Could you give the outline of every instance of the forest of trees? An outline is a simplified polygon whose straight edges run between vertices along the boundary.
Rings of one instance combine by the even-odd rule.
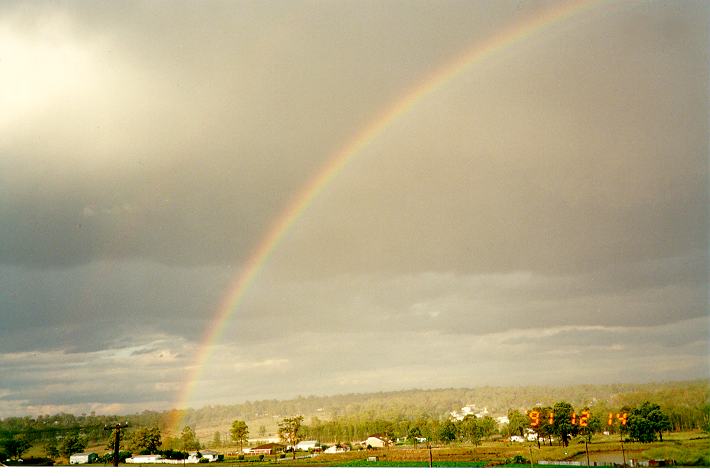
[[[566,401],[578,408],[595,405],[616,409],[626,406],[636,406],[645,401],[654,401],[666,409],[675,431],[699,428],[707,421],[707,409],[702,406],[710,403],[710,380],[640,384],[571,385],[562,387],[546,386],[485,387],[456,389],[413,390],[328,396],[310,396],[281,401],[275,400],[264,400],[231,405],[218,405],[172,412],[179,413],[185,423],[194,427],[220,428],[226,433],[234,419],[245,421],[253,430],[264,425],[270,434],[275,434],[279,416],[304,415],[306,423],[314,416],[322,420],[331,420],[342,417],[370,420],[383,419],[390,420],[415,419],[425,414],[435,418],[445,418],[450,412],[470,403],[476,404],[478,408],[487,408],[491,415],[506,415],[509,409],[530,409],[540,402]]]

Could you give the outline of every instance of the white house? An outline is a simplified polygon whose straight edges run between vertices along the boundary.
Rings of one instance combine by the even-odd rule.
[[[496,417],[495,420],[499,425],[509,424],[509,418],[506,416],[498,416],[500,417]]]
[[[126,459],[126,463],[139,464],[152,464],[163,463],[161,455],[135,455]]]
[[[510,441],[513,442],[518,442],[522,443],[526,440],[522,437],[518,435],[514,435],[510,437]]]
[[[334,445],[329,447],[323,452],[328,454],[343,453],[348,451],[348,449],[344,447],[339,447],[338,445]]]
[[[302,441],[298,443],[295,447],[297,451],[308,451],[317,447],[318,445],[316,440],[308,440],[306,441]]]
[[[89,452],[83,453],[78,453],[70,455],[70,464],[84,464],[93,463],[98,457],[97,453]]]
[[[213,462],[218,460],[218,453],[210,450],[203,450],[199,451],[194,451],[190,452],[187,459],[187,463],[199,463],[200,459],[204,458],[208,460],[208,462]]]

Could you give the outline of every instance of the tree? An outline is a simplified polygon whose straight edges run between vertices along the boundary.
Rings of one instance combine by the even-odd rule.
[[[298,416],[283,419],[278,426],[278,434],[281,439],[293,448],[293,458],[295,461],[295,447],[299,440],[299,433],[303,420],[303,416]]]
[[[647,418],[652,424],[654,430],[658,433],[659,439],[662,443],[663,440],[662,431],[672,431],[672,426],[669,417],[661,411],[660,407],[659,407],[652,410],[648,413]]]
[[[548,445],[552,447],[552,437],[555,433],[554,428],[554,419],[553,409],[550,407],[544,407],[540,409],[540,424],[538,430],[538,435],[543,438],[547,437],[548,441]],[[550,419],[551,415],[553,419],[552,423],[550,423]],[[539,445],[539,439],[538,442]]]
[[[182,442],[180,438],[179,437],[169,436],[165,436],[163,439],[163,443],[162,447],[166,449],[176,450],[181,448],[182,446]]]
[[[552,428],[553,432],[562,442],[564,446],[568,446],[570,437],[577,434],[577,426],[572,423],[572,416],[574,412],[573,406],[565,401],[554,403],[553,410],[553,414],[554,418]]]
[[[411,440],[413,443],[415,448],[417,447],[418,439],[422,437],[422,433],[420,427],[418,426],[413,426],[411,427],[410,427],[407,433],[407,439]]]
[[[655,441],[657,433],[662,442],[662,432],[672,430],[670,420],[666,414],[662,412],[658,404],[646,401],[638,407],[631,410],[631,414],[628,418],[628,428],[630,437],[641,442],[650,442]]]
[[[643,443],[653,442],[656,438],[655,432],[650,421],[638,414],[633,414],[628,417],[627,424],[630,438]]]
[[[497,430],[498,426],[496,421],[492,416],[487,415],[478,420],[478,425],[481,429],[481,433],[483,437],[489,437],[495,434]]]
[[[161,446],[162,444],[161,437],[161,433],[158,427],[149,427],[151,428],[142,427],[133,432],[130,437],[129,444],[129,448],[134,451],[139,452],[142,454],[156,454]]]
[[[439,433],[438,435],[440,440],[446,443],[449,443],[456,440],[457,436],[457,431],[456,424],[450,420],[446,420],[439,429]]]
[[[258,434],[261,438],[262,437],[266,436],[267,430],[266,432],[266,427],[263,425],[262,425],[259,427]]]
[[[189,426],[185,426],[182,431],[180,437],[182,449],[187,451],[194,450],[199,450],[201,445],[195,434],[194,430]]]
[[[241,452],[244,444],[248,443],[249,431],[247,424],[243,421],[239,420],[235,420],[232,424],[230,431],[231,437],[234,442],[238,444]]]
[[[479,444],[483,433],[483,429],[480,425],[479,419],[474,415],[466,415],[459,425],[459,428],[462,439],[469,441],[476,446]]]
[[[53,438],[45,442],[44,447],[46,456],[51,459],[59,458],[59,451],[57,447],[56,440]]]
[[[523,415],[520,411],[516,410],[509,410],[508,415],[509,422],[508,425],[508,430],[511,435],[518,435],[524,438],[524,430],[531,425],[527,415]]]
[[[87,444],[87,439],[77,433],[72,433],[64,436],[60,444],[59,451],[62,456],[69,458],[73,454],[82,452],[86,448]]]
[[[216,447],[220,447],[222,446],[221,433],[218,431],[216,431],[213,436],[213,438],[210,444],[211,446]]]
[[[580,428],[580,433],[584,434],[588,442],[591,442],[593,433],[601,432],[603,427],[603,421],[601,416],[592,414],[588,419],[586,427]]]
[[[21,458],[23,453],[27,451],[31,447],[30,443],[24,435],[15,435],[14,437],[9,439],[5,440],[2,444],[6,452],[10,458],[19,459]]]

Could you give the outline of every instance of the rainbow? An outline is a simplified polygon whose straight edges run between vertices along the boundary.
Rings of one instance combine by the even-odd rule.
[[[589,9],[602,0],[577,0],[556,7],[506,28],[483,42],[474,45],[455,60],[444,65],[426,77],[388,106],[330,157],[320,171],[305,184],[290,203],[272,223],[268,231],[251,254],[240,272],[230,285],[210,325],[202,337],[193,365],[187,368],[187,380],[180,392],[173,408],[178,409],[186,408],[195,384],[210,355],[214,340],[220,335],[230,317],[232,317],[249,287],[289,229],[320,193],[346,166],[355,156],[386,130],[388,126],[413,108],[416,103],[467,69],[502,50],[517,44],[548,26],[562,21]],[[182,421],[178,410],[167,427],[177,431]]]

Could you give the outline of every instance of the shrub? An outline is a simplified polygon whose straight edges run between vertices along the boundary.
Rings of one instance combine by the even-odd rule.
[[[264,454],[260,454],[259,457],[259,461],[263,461],[265,456]]]
[[[521,455],[516,455],[514,456],[505,460],[505,464],[528,464],[531,462],[530,461]]]
[[[203,457],[199,459],[199,463],[203,464],[204,463],[209,463],[209,460],[208,459]]]
[[[239,454],[237,457],[237,458],[239,461],[243,461],[245,458],[246,457],[242,454]]]

